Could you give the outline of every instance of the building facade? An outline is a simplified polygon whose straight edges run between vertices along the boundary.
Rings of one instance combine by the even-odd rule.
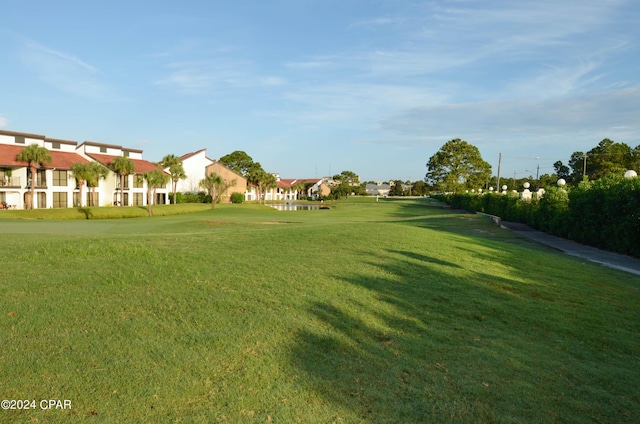
[[[86,142],[79,145],[74,141],[49,138],[42,135],[0,130],[0,204],[19,209],[30,208],[33,203],[33,208],[64,208],[85,205],[104,206],[122,203],[124,205],[146,205],[147,186],[142,176],[146,172],[159,168],[154,164],[142,159],[142,151],[109,144]],[[120,199],[120,177],[112,171],[108,171],[107,177],[99,181],[96,187],[84,187],[82,195],[86,200],[80,201],[80,188],[71,169],[74,163],[83,163],[98,162],[107,167],[114,158],[119,156],[130,157],[135,167],[135,173],[125,178],[125,186],[124,199]],[[49,150],[52,162],[37,168],[33,183],[27,163],[18,161],[17,157],[23,149],[31,144],[36,144]],[[157,188],[156,203],[168,203],[168,188]],[[35,184],[35,197],[31,198],[31,183]]]

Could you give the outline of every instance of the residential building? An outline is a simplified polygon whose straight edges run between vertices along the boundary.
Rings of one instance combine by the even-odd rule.
[[[159,166],[151,162],[142,159],[142,150],[127,148],[117,145],[108,144],[86,141],[77,147],[77,152],[82,156],[98,162],[108,168],[115,158],[122,156],[130,159],[134,165],[134,173],[124,177],[124,189],[121,196],[121,177],[112,170],[104,181],[99,182],[98,204],[103,206],[108,204],[128,206],[142,206],[147,205],[147,185],[143,175],[154,170],[162,170]],[[156,193],[154,204],[169,204],[168,194],[172,183],[168,182],[164,187],[155,189]]]
[[[30,208],[32,202],[31,195],[31,177],[27,163],[17,161],[17,157],[24,147],[34,144],[47,148],[51,154],[52,162],[36,169],[35,198],[32,205],[36,208],[62,208],[80,205],[79,188],[71,169],[73,163],[87,163],[96,161],[108,166],[115,157],[120,156],[131,157],[135,167],[135,173],[125,179],[125,197],[123,205],[146,205],[146,183],[142,177],[143,173],[159,168],[154,164],[142,159],[142,150],[125,148],[121,146],[86,141],[80,145],[74,141],[50,138],[42,135],[0,130],[0,201],[18,209]],[[88,187],[83,188],[87,199],[83,204],[92,204],[101,206],[110,205],[120,201],[119,196],[120,178],[110,170],[107,178],[98,182],[98,186],[93,189],[94,193],[91,198]],[[156,189],[157,195],[157,203],[168,203],[167,188]]]
[[[31,207],[32,201],[35,208],[61,208],[72,207],[77,201],[78,192],[76,182],[70,170],[73,163],[88,163],[88,160],[75,153],[76,142],[72,141],[48,138],[42,135],[0,130],[0,202],[14,208],[22,209]],[[36,181],[32,182],[32,177],[27,163],[18,161],[16,158],[23,149],[30,144],[36,144],[49,150],[53,161],[43,167],[38,167],[36,173]],[[35,184],[35,199],[31,199],[31,183]]]
[[[231,195],[234,193],[240,193],[245,194],[247,190],[247,179],[240,174],[232,170],[226,166],[216,161],[213,162],[205,168],[205,174],[208,175],[214,173],[219,174],[228,186],[227,189],[220,199],[220,203],[230,203]]]
[[[186,178],[178,181],[176,191],[182,193],[196,193],[203,190],[200,186],[200,182],[206,177],[206,170],[208,166],[212,165],[215,161],[206,156],[206,149],[202,149],[195,152],[188,153],[180,157],[186,176]],[[165,168],[165,172],[168,172],[168,168]]]
[[[390,184],[384,184],[379,182],[375,184],[370,183],[365,185],[365,190],[368,195],[377,196],[387,197],[391,188]]]

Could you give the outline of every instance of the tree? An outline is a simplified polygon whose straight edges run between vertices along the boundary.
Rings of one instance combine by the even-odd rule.
[[[258,199],[258,203],[264,201],[263,197],[266,190],[273,188],[277,186],[277,182],[275,177],[271,174],[266,172],[262,167],[259,162],[255,162],[252,166],[247,172],[245,176],[248,184],[256,188]]]
[[[183,167],[182,161],[176,155],[170,154],[165,156],[162,160],[161,165],[164,168],[169,168],[168,170],[170,178],[173,184],[172,186],[173,198],[173,204],[177,203],[176,198],[177,184],[180,179],[186,179],[187,177]]]
[[[571,178],[570,179],[571,176],[569,167],[563,164],[562,161],[557,161],[553,164],[555,172],[558,178],[562,178],[563,179],[567,182],[569,182]]]
[[[353,172],[352,171],[344,170],[339,174],[332,176],[333,180],[344,182],[346,182],[352,185],[359,185],[359,176]]]
[[[428,194],[428,190],[429,188],[425,182],[421,180],[414,182],[412,186],[412,194],[416,196],[420,196]]]
[[[226,166],[236,172],[246,177],[246,176],[250,169],[254,166],[254,162],[252,158],[248,154],[243,151],[235,151],[231,153],[220,158],[218,162]]]
[[[291,189],[296,192],[297,197],[299,200],[300,196],[299,198],[300,193],[304,193],[304,197],[306,194],[308,187],[312,184],[304,181],[298,181],[292,185]]]
[[[606,138],[605,138],[594,148],[589,151],[589,159],[593,158],[590,162],[588,176],[594,180],[599,179],[614,174],[622,174],[630,168],[632,160],[632,149],[626,143],[618,143]]]
[[[439,189],[450,192],[456,192],[468,188],[468,189],[481,187],[489,180],[491,173],[491,165],[483,160],[477,147],[470,144],[458,138],[445,143],[437,153],[430,158],[427,164],[428,172],[426,175],[426,180]]]
[[[90,206],[96,206],[95,201],[95,188],[99,185],[99,181],[106,178],[109,174],[109,169],[103,165],[97,162],[91,162],[88,167],[89,173],[89,177],[87,180],[87,184],[90,189],[91,194],[90,199]]]
[[[72,164],[71,170],[75,177],[78,183],[79,191],[79,207],[83,207],[84,205],[83,187],[85,184],[92,176],[90,168],[90,163],[78,163],[80,162]]]
[[[129,157],[118,156],[110,163],[109,168],[114,172],[120,176],[120,190],[121,194],[120,199],[120,206],[122,206],[124,202],[124,181],[125,177],[135,172],[135,167],[133,162]]]
[[[575,152],[572,154],[568,164],[572,170],[571,177],[575,183],[582,181],[586,177],[593,181],[614,174],[621,174],[630,169],[636,169],[640,163],[640,145],[633,149],[625,143],[617,143],[607,138],[605,138],[595,147],[585,153],[581,152]]]
[[[152,208],[152,204],[156,202],[152,201],[155,197],[155,192],[158,187],[165,186],[171,177],[159,169],[154,170],[150,171],[143,174],[143,177],[147,184],[147,198],[148,214],[150,217],[153,216]]]
[[[31,180],[31,209],[33,209],[36,201],[35,196],[35,187],[37,182],[36,169],[38,167],[43,166],[52,162],[52,157],[48,149],[45,148],[34,143],[22,149],[20,153],[16,156],[16,160],[22,162],[26,162],[30,170]]]
[[[405,194],[404,193],[402,185],[402,181],[398,180],[396,180],[391,187],[389,192],[389,196],[402,196]]]
[[[214,209],[217,200],[216,191],[217,188],[221,187],[224,182],[223,178],[219,175],[215,173],[209,173],[204,179],[200,181],[200,186],[208,191],[211,196],[212,201],[211,208]]]

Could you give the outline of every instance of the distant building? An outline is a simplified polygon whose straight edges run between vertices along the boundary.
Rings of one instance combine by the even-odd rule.
[[[374,184],[369,183],[365,185],[365,190],[368,195],[377,196],[384,196],[382,197],[388,196],[391,186],[388,184],[384,184],[380,182]]]

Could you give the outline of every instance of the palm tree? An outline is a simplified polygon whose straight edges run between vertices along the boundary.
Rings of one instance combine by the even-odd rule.
[[[37,179],[36,176],[36,168],[48,164],[52,162],[52,157],[48,149],[39,145],[34,143],[26,147],[17,155],[16,160],[27,163],[30,170],[31,180],[31,203],[30,208],[33,209],[36,201],[35,194],[35,187]]]
[[[109,169],[104,166],[98,162],[91,162],[89,165],[90,177],[87,181],[88,185],[91,189],[91,206],[95,206],[95,189],[99,184],[100,179],[105,179],[109,174]]]
[[[124,198],[124,182],[125,176],[135,173],[135,167],[133,162],[129,157],[118,156],[109,164],[109,168],[114,172],[120,176],[120,206],[124,205],[123,204]]]
[[[212,174],[207,175],[204,179],[200,181],[200,186],[206,189],[212,197],[212,201],[211,208],[214,209],[217,200],[216,193],[216,188],[219,188],[224,182],[221,176],[215,173],[210,173]]]
[[[83,208],[83,187],[87,181],[91,178],[90,163],[78,163],[80,162],[72,164],[71,170],[75,177],[78,182],[79,192],[79,207]]]
[[[162,186],[165,186],[169,180],[169,176],[162,171],[158,169],[152,171],[144,173],[143,176],[144,179],[147,183],[147,197],[148,213],[150,217],[153,216],[152,207],[153,202],[152,200],[153,198],[152,193],[155,194],[155,189]]]
[[[177,203],[176,194],[177,184],[180,179],[186,179],[187,177],[183,167],[182,160],[181,162],[180,158],[172,154],[169,154],[164,157],[161,162],[161,166],[164,168],[169,168],[169,174],[170,178],[173,183],[173,203],[176,204]]]

